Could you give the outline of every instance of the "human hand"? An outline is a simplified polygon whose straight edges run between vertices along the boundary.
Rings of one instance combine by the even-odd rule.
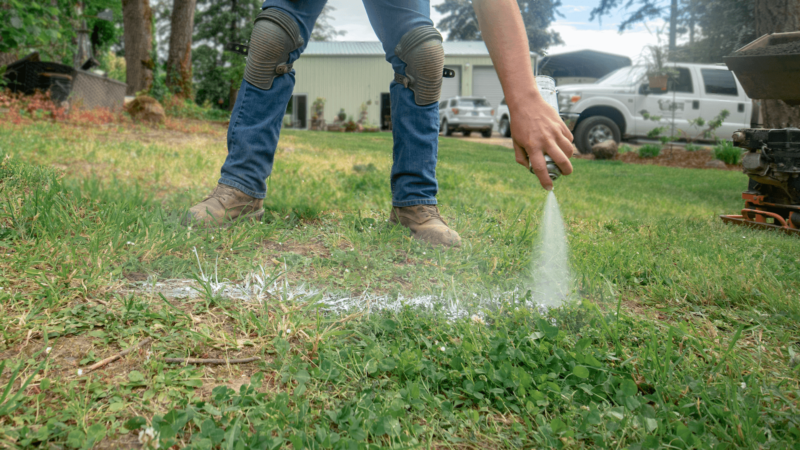
[[[564,175],[570,175],[573,170],[569,159],[575,151],[572,144],[573,136],[554,108],[547,103],[539,94],[528,95],[526,99],[517,98],[513,106],[509,104],[510,115],[513,119],[511,123],[511,132],[517,162],[533,171],[538,178],[543,188],[549,191],[553,189],[553,183],[548,174],[544,154],[549,155]]]

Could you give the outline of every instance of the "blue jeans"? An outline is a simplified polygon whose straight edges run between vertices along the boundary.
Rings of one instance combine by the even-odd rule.
[[[243,80],[232,114],[228,134],[228,156],[222,168],[219,183],[234,187],[255,198],[264,198],[266,194],[266,179],[271,173],[282,121],[295,84],[295,71],[275,77],[271,90],[262,90]],[[439,123],[438,102],[425,106],[416,105],[413,92],[394,81],[390,81],[391,113],[394,144],[391,177],[392,202],[394,206],[403,207],[424,204],[435,204],[438,187],[435,171],[437,160]],[[428,0],[363,0],[371,24],[382,43],[388,61],[396,72],[405,75],[405,64],[393,52],[404,33],[421,26],[433,24],[430,18],[430,5]],[[263,8],[276,7],[292,16],[298,22],[304,42],[308,42],[315,22],[327,0],[265,0]],[[290,54],[289,63],[296,61],[305,49],[305,45]]]

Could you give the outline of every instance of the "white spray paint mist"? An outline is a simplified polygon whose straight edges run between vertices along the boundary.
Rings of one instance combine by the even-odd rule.
[[[533,277],[532,300],[536,304],[551,308],[560,306],[568,297],[570,290],[570,277],[568,259],[568,245],[564,226],[558,203],[554,192],[550,191],[547,197],[537,246],[534,254],[532,272]]]

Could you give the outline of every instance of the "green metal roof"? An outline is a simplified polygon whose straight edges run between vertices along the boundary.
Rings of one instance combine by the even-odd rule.
[[[306,56],[310,55],[325,56],[384,56],[384,51],[380,42],[332,41],[321,42],[316,41],[311,41],[302,55]],[[484,41],[457,41],[459,42],[445,41],[444,46],[445,54],[451,56],[490,56]]]

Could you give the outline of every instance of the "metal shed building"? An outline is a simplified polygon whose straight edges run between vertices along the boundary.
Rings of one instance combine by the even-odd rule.
[[[362,104],[366,104],[368,122],[387,128],[386,120],[390,110],[389,86],[394,75],[390,64],[386,61],[381,42],[310,42],[302,56],[295,62],[296,84],[290,109],[293,127],[308,128],[311,118],[311,105],[316,98],[326,98],[324,113],[326,122],[331,124],[342,107],[347,115],[358,119]],[[444,42],[445,66],[455,71],[456,77],[443,80],[442,99],[457,96],[484,96],[496,108],[503,97],[502,89],[485,44],[481,41]],[[537,55],[532,52],[529,64],[536,68]]]

